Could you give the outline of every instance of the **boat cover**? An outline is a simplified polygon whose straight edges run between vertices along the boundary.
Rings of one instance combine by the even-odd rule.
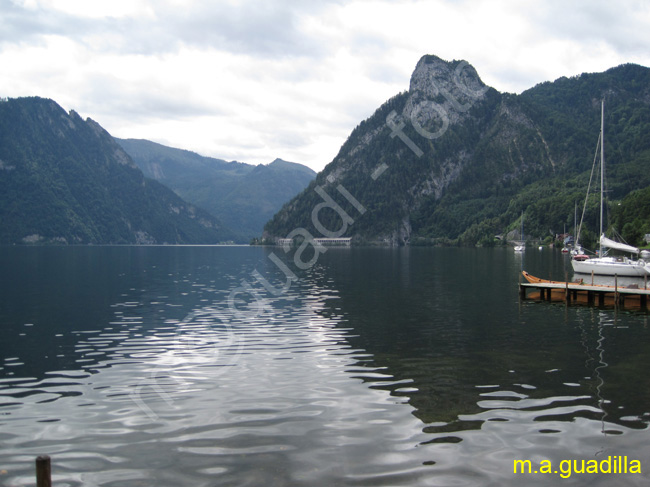
[[[600,238],[600,242],[603,247],[609,248],[637,254],[639,253],[639,249],[635,247],[625,244],[617,242],[608,238],[603,234]]]

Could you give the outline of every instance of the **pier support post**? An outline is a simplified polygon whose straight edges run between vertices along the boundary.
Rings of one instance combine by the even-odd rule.
[[[36,458],[36,477],[37,487],[52,487],[51,476],[51,461],[49,455],[42,455]]]
[[[568,276],[568,272],[565,272],[565,298],[566,304],[570,304],[571,300],[571,296],[569,288]]]

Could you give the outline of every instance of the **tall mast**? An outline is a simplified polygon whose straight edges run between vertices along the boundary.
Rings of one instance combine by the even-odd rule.
[[[574,229],[573,233],[574,237],[574,245],[576,248],[578,243],[577,228],[577,201],[574,201]]]
[[[605,163],[604,154],[604,98],[601,102],[601,179],[600,183],[601,187],[600,212],[600,236],[602,236],[603,234],[603,218],[604,196],[604,161]],[[600,242],[599,253],[599,257],[603,257],[602,248],[602,244]],[[601,241],[599,236],[599,242]]]

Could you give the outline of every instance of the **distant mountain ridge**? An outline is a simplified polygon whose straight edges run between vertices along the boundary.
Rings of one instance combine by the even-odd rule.
[[[290,201],[265,227],[264,237],[271,239],[285,237],[300,227],[315,236],[347,236],[358,242],[376,242],[394,245],[406,245],[434,243],[491,244],[495,236],[516,228],[524,211],[527,235],[543,238],[573,225],[574,204],[583,201],[598,135],[600,99],[605,99],[606,111],[609,195],[625,203],[626,196],[636,191],[645,191],[650,185],[650,69],[629,63],[606,71],[543,83],[519,95],[501,93],[485,85],[474,68],[465,61],[446,61],[430,54],[421,58],[412,74],[409,90],[391,98],[354,129],[334,159],[303,192]],[[586,214],[588,227],[597,217],[592,204]],[[639,221],[637,227],[645,225],[650,233],[650,222]],[[613,221],[617,221],[617,206],[612,207]],[[630,222],[619,219],[619,227]]]
[[[52,100],[35,97],[4,99],[0,103],[0,230],[0,243],[135,244],[169,244],[196,243],[213,244],[232,239],[234,235],[220,221],[207,212],[187,203],[163,185],[145,177],[129,156],[99,124],[90,119],[84,120],[73,110],[68,113]]]
[[[241,241],[247,242],[261,235],[264,225],[284,204],[301,191],[314,179],[316,173],[306,166],[277,159],[267,165],[253,165],[234,161],[228,162],[220,159],[202,156],[190,151],[165,146],[148,140],[130,139],[116,139],[147,177],[154,179],[174,190],[182,198],[210,212],[236,233]]]

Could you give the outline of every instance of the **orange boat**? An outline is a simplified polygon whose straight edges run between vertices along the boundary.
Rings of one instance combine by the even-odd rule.
[[[567,284],[565,281],[557,281],[549,280],[533,276],[526,271],[522,271],[522,274],[527,281],[533,284],[558,284],[563,286]],[[574,282],[570,282],[570,284],[583,284],[583,279],[580,279]]]
[[[601,284],[586,284],[582,278],[572,281],[557,281],[540,278],[532,275],[526,271],[522,271],[522,274],[529,283],[536,284],[543,284],[560,285],[564,287],[568,286],[571,289],[579,289],[579,286],[584,286],[607,289],[611,289],[613,291],[625,289],[643,289],[637,284],[621,285],[617,286]]]

